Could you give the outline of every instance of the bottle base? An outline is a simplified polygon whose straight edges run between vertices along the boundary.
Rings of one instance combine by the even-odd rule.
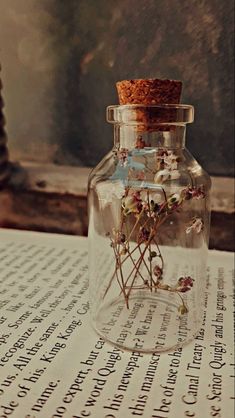
[[[200,327],[200,323],[196,312],[190,310],[182,315],[178,312],[179,303],[175,294],[165,296],[163,292],[158,292],[147,296],[140,292],[129,299],[128,308],[122,295],[108,304],[104,305],[100,310],[93,324],[95,331],[106,341],[123,350],[147,353],[158,353],[170,351],[182,346],[191,341],[196,335]]]

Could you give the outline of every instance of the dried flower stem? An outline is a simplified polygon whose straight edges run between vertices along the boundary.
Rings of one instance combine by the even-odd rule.
[[[118,269],[116,267],[115,271],[115,274],[117,278],[118,282],[122,292],[123,292],[125,300],[126,300],[127,305],[128,305],[127,301],[128,303],[127,297],[125,291],[124,282],[123,273],[122,275],[122,270],[121,265],[119,269],[120,270],[121,280],[121,284],[117,273]],[[116,259],[116,265],[120,265],[120,259],[120,255],[117,254],[115,247],[113,247],[114,249],[114,251]]]
[[[137,265],[131,254],[130,253],[130,258],[135,268],[137,269]],[[140,271],[139,274],[145,284],[146,281]],[[146,262],[145,265],[146,263],[146,268],[148,268]],[[140,246],[139,249],[140,251]]]
[[[137,266],[136,271],[134,277],[132,281],[131,286],[132,287],[134,283],[139,272],[140,267],[144,257],[146,251],[147,251],[149,244],[151,241],[154,235],[153,234],[153,230],[151,234],[150,232],[150,236],[140,257],[138,261],[138,268]],[[131,289],[132,288],[130,288],[127,294],[128,298],[129,297]]]
[[[205,194],[201,188],[196,188],[189,186],[178,193],[167,196],[165,190],[161,188],[164,201],[159,204],[150,199],[150,193],[147,189],[147,200],[141,198],[140,191],[134,189],[126,188],[125,193],[122,200],[120,222],[118,230],[113,230],[113,236],[108,232],[107,234],[110,238],[116,262],[114,271],[104,293],[103,299],[107,294],[115,277],[124,297],[126,307],[129,308],[129,301],[130,295],[133,290],[141,290],[148,289],[152,291],[162,290],[177,293],[181,300],[182,304],[179,308],[181,314],[188,312],[188,308],[179,292],[185,292],[191,289],[194,280],[190,277],[181,277],[174,286],[163,283],[164,264],[164,260],[161,253],[157,238],[158,229],[173,212],[177,212],[182,205],[184,201],[194,198],[199,199],[204,198]],[[199,218],[187,228],[191,230],[201,228],[202,222]],[[123,270],[123,266],[127,266],[129,272]],[[129,247],[132,241],[134,248]],[[136,261],[135,256],[138,250],[138,256]],[[160,261],[160,265],[156,264],[156,260]],[[141,279],[143,283],[138,283],[138,279]],[[130,222],[134,225],[129,229]],[[130,269],[128,262],[130,262]]]
[[[138,215],[135,223],[127,239],[128,242],[130,242],[130,240],[139,222],[144,210],[142,208],[142,210],[139,215]]]

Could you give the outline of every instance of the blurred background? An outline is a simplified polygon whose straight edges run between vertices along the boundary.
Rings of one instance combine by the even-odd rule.
[[[212,211],[211,248],[234,249],[234,133],[234,0],[34,0],[0,0],[0,75],[3,87],[0,91],[5,107],[0,99],[0,226],[7,227],[83,235],[87,234],[86,189],[89,172],[112,147],[113,141],[112,127],[105,122],[105,107],[118,102],[115,85],[118,80],[136,78],[163,78],[180,79],[183,83],[182,103],[195,105],[195,122],[187,129],[187,147],[199,162],[212,176]],[[2,110],[7,123],[3,129],[4,120]]]
[[[2,67],[1,77],[4,87],[5,114],[7,122],[8,142],[11,158],[53,163],[65,165],[94,166],[112,146],[112,128],[105,122],[105,107],[118,102],[114,83],[118,80],[132,78],[170,78],[182,80],[184,85],[182,102],[195,105],[195,123],[188,128],[187,146],[193,154],[210,174],[228,176],[233,175],[233,64],[233,0],[65,0],[0,0],[0,60]]]

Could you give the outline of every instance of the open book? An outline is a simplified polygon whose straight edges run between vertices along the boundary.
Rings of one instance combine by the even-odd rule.
[[[232,310],[234,299],[232,284],[233,254],[224,252],[209,251],[207,286],[205,297],[203,325],[196,339],[181,349],[159,355],[125,352],[106,343],[94,333],[89,322],[87,255],[87,238],[0,229],[0,418],[80,418],[84,417],[105,418],[129,418],[133,417],[156,418],[210,417],[233,418],[234,396],[233,386],[234,370]]]

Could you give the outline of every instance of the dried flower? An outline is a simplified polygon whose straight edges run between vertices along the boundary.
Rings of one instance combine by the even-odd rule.
[[[193,282],[194,280],[189,276],[185,277],[180,277],[178,280],[178,287],[176,289],[177,291],[182,292],[186,292],[191,289],[192,286],[193,288]]]
[[[121,250],[120,255],[126,255],[128,251],[126,247],[124,245]]]
[[[152,201],[155,203],[159,204],[163,203],[164,199],[162,191],[153,191],[144,190],[140,191],[140,196],[143,202],[147,204]]]
[[[150,251],[150,253],[148,259],[150,261],[157,256],[157,255],[156,251]]]
[[[178,166],[178,160],[179,162],[178,156],[175,155],[172,150],[162,149],[160,149],[157,154],[157,168],[160,169],[177,170]]]
[[[163,205],[163,199],[162,192],[150,192],[147,190],[143,190],[135,193],[138,193],[137,197],[139,201],[139,205],[138,207],[139,211],[144,210],[145,214],[149,217],[155,217],[158,212],[160,211],[162,203]]]
[[[190,224],[186,229],[186,234],[188,234],[194,231],[198,234],[202,231],[203,227],[203,222],[201,218],[194,217],[196,218],[193,218]]]
[[[164,157],[164,162],[165,168],[167,168],[171,170],[176,170],[178,166],[178,157],[170,150],[168,150],[166,155]]]
[[[140,213],[142,208],[142,201],[140,197],[140,192],[135,192],[129,195],[128,195],[122,199],[122,206],[124,210],[124,215],[126,215],[126,216],[131,213]]]
[[[119,231],[114,231],[115,242],[118,244],[124,244],[126,240],[126,238],[125,234]]]
[[[186,305],[184,304],[180,305],[178,308],[178,312],[182,315],[188,313],[188,309]]]
[[[154,202],[154,200],[151,200],[150,203],[150,207],[151,211],[155,213],[159,211],[161,207],[158,203]]]
[[[139,233],[138,238],[138,242],[140,243],[149,241],[148,240],[150,235],[150,231],[147,229],[143,227],[141,227]]]
[[[180,176],[180,174],[178,170],[162,169],[155,174],[154,178],[154,182],[157,184],[163,184],[165,181],[170,180],[175,180],[179,178]]]
[[[182,201],[182,199],[181,194],[175,193],[169,197],[167,201],[168,207],[168,208],[172,210],[173,209],[177,208],[180,204]]]
[[[127,308],[129,308],[129,299],[132,289],[142,289],[146,287],[151,290],[156,289],[178,293],[182,303],[179,308],[180,315],[189,312],[180,293],[188,292],[193,286],[193,280],[190,276],[180,277],[175,286],[164,283],[164,263],[162,255],[156,239],[156,233],[158,228],[168,215],[170,215],[180,207],[184,200],[195,198],[198,200],[206,196],[202,188],[189,187],[182,189],[178,192],[171,194],[167,193],[168,189],[165,190],[161,187],[156,186],[149,190],[147,182],[142,184],[142,189],[140,189],[132,172],[129,165],[129,173],[130,179],[129,186],[124,188],[122,181],[118,181],[106,184],[106,189],[102,187],[102,183],[97,186],[99,200],[110,203],[119,197],[119,206],[121,200],[121,206],[120,229],[113,229],[112,234],[107,233],[110,239],[116,261],[115,270],[111,280],[106,290],[106,294],[111,285],[113,278],[117,277],[118,283],[124,295]],[[161,168],[155,176],[156,181],[163,182],[167,179],[173,179],[178,178],[179,174],[177,168],[177,158],[171,153],[162,149],[161,162]],[[201,232],[203,225],[202,219],[195,217],[187,227],[186,232],[187,234],[194,230],[197,233]],[[127,277],[123,280],[122,276],[125,272],[126,262],[134,265],[128,272]],[[129,242],[136,240],[136,245],[133,249]],[[136,260],[136,252],[133,256],[134,251],[139,251],[139,258]],[[125,164],[125,151],[122,158]],[[139,283],[137,279],[141,279],[144,283]],[[141,148],[134,151],[141,153]],[[124,218],[129,215],[132,215],[127,219]]]
[[[195,187],[188,187],[184,189],[181,192],[182,197],[186,200],[191,200],[189,199],[195,198],[199,200],[205,198],[205,193],[202,187],[197,188]]]
[[[153,272],[155,276],[156,276],[158,280],[161,278],[163,272],[161,267],[159,265],[155,265],[153,269]]]

